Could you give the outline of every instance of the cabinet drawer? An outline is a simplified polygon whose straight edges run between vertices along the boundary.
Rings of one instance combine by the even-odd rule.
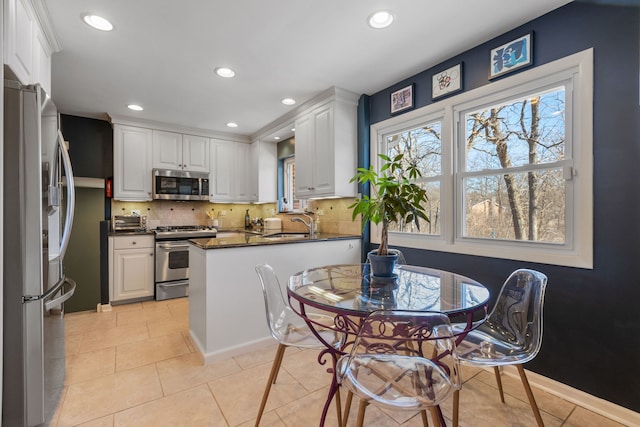
[[[122,249],[149,248],[154,248],[154,236],[136,235],[134,236],[119,236],[113,238],[113,247],[115,250]]]

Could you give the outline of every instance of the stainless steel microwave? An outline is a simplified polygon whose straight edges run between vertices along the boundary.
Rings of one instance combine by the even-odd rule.
[[[152,183],[153,191],[153,199],[176,200],[209,200],[209,174],[205,173],[182,171],[157,169],[153,169]]]

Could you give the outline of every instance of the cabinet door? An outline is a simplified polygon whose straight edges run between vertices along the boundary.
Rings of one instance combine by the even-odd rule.
[[[153,130],[152,136],[153,168],[163,169],[178,170],[182,169],[182,153],[183,135],[177,133]]]
[[[228,141],[212,139],[210,147],[211,158],[210,163],[211,168],[210,173],[210,201],[229,201],[232,197],[232,170],[235,166],[233,161],[234,157],[234,143]]]
[[[248,144],[240,143],[236,143],[234,149],[235,156],[234,161],[235,166],[233,172],[234,179],[233,182],[233,195],[232,199],[235,201],[252,201],[255,192],[252,184],[255,171],[255,167],[252,163],[251,156],[251,146]]]
[[[295,159],[296,163],[295,190],[296,197],[300,198],[304,198],[313,194],[313,169],[314,165],[313,156],[313,123],[312,116],[308,114],[295,121]]]
[[[42,31],[36,26],[37,35],[34,37],[35,71],[32,75],[34,75],[33,82],[35,83],[39,83],[48,95],[52,97],[51,88],[51,53]]]
[[[321,107],[313,112],[313,137],[314,143],[312,147],[314,165],[313,170],[312,181],[313,195],[331,195],[334,189],[335,171],[335,165],[334,146],[335,142],[334,135],[333,109],[332,104]]]
[[[209,173],[210,153],[210,142],[208,138],[190,135],[183,135],[182,140],[182,165],[183,169],[188,171]]]
[[[154,257],[153,248],[142,248],[138,249],[115,250],[113,256],[113,272],[114,276],[113,285],[113,293],[112,300],[115,301],[152,296],[154,295]]]
[[[35,32],[34,28],[37,24],[33,17],[29,6],[27,0],[5,0],[5,15],[4,23],[6,27],[4,31],[4,61],[23,84],[28,84],[33,82],[34,60],[34,40]]]
[[[272,203],[277,202],[277,182],[278,184],[277,171],[278,162],[277,153],[277,146],[274,142],[257,141],[252,144],[252,151],[253,163],[258,174],[253,178],[256,189],[255,201],[260,202],[267,202]]]
[[[151,188],[152,160],[152,132],[148,129],[118,125],[114,125],[114,200],[152,200]]]

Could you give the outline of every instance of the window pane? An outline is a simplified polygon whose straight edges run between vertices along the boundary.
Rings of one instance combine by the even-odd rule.
[[[526,173],[491,175],[464,179],[465,196],[465,214],[464,237],[512,240],[527,240],[539,242],[564,243],[566,238],[565,227],[565,182],[561,168]]]
[[[427,191],[428,202],[425,207],[425,211],[430,220],[430,223],[419,219],[420,228],[415,227],[415,223],[408,223],[390,224],[389,229],[391,231],[414,233],[433,235],[440,235],[441,231],[440,216],[441,212],[440,199],[440,182],[437,181],[418,184]]]
[[[514,100],[481,109],[465,114],[466,128],[466,148],[465,171],[477,171],[522,166],[530,164],[545,164],[563,160],[565,151],[565,88],[561,87],[549,91],[536,93],[522,99]]]
[[[386,153],[389,157],[393,157],[398,154],[403,153],[404,155],[403,161],[416,164],[423,177],[431,177],[441,175],[442,150],[441,137],[441,121],[435,121],[418,128],[391,135],[386,137]]]

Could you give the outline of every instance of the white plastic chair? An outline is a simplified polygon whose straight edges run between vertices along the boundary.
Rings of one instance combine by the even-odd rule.
[[[544,295],[547,282],[547,276],[537,271],[528,269],[520,269],[513,272],[505,282],[498,296],[497,301],[487,320],[476,329],[468,333],[458,347],[460,363],[468,366],[493,367],[501,400],[504,404],[504,395],[498,366],[516,365],[538,426],[544,425],[536,402],[522,365],[535,357],[539,351],[542,341]],[[454,426],[457,425],[458,411],[458,395],[454,399]],[[453,329],[458,332],[466,326],[455,324]]]
[[[337,367],[337,373],[341,386],[345,386],[349,391],[343,420],[346,425],[352,397],[355,394],[360,400],[356,426],[363,426],[366,406],[370,404],[393,410],[420,411],[424,425],[428,426],[426,410],[432,410],[432,414],[441,415],[433,409],[449,396],[451,392],[460,388],[459,370],[452,329],[447,316],[441,313],[391,310],[379,310],[373,312],[365,319],[355,340],[350,354],[340,358]],[[435,417],[440,423],[440,415]]]
[[[321,350],[327,348],[313,334],[303,319],[293,311],[285,301],[283,297],[279,281],[272,267],[267,264],[255,266],[263,292],[267,322],[271,333],[279,343],[276,354],[254,426],[258,426],[264,411],[271,387],[275,383],[283,358],[286,347],[295,347],[307,349],[316,349]],[[329,329],[323,329],[319,326],[316,330],[325,342],[337,348],[342,345],[343,335]],[[313,313],[308,315],[309,319],[316,324],[333,325],[333,317]],[[340,420],[340,408],[338,404],[338,419]],[[339,393],[335,398],[340,399]]]

